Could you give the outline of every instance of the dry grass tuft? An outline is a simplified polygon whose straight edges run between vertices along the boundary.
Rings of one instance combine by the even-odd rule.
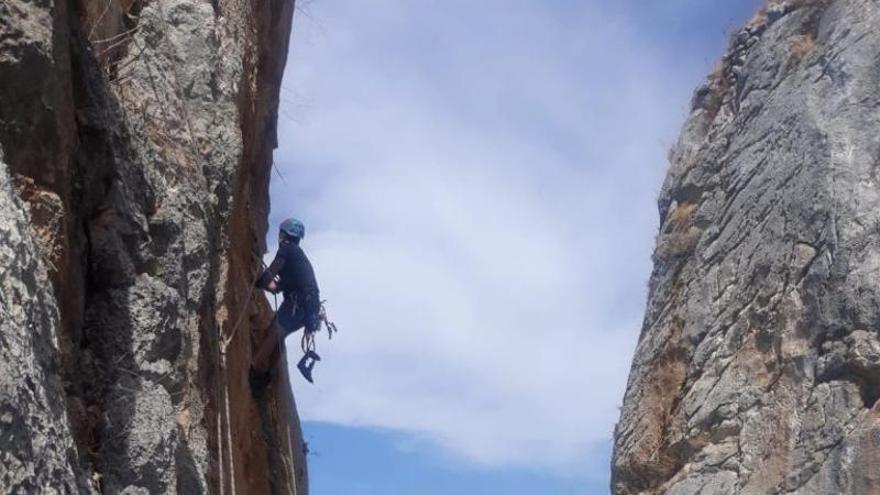
[[[768,17],[765,5],[760,8],[746,23],[745,28],[754,28],[764,26],[768,23]]]
[[[703,230],[695,225],[695,220],[698,204],[694,203],[683,203],[674,207],[668,215],[663,231],[659,237],[654,257],[655,264],[675,258],[685,257],[692,254],[702,236]]]
[[[666,232],[681,233],[686,232],[694,225],[694,218],[698,205],[694,203],[683,203],[675,206],[669,214],[668,216]]]
[[[790,54],[795,62],[799,62],[815,50],[816,42],[815,37],[811,34],[804,34],[802,35],[798,35],[793,37],[790,44]]]
[[[692,254],[702,237],[703,231],[696,227],[691,227],[688,231],[681,233],[676,232],[668,234],[663,234],[659,237],[653,260],[657,264],[663,263],[676,258],[683,258]]]
[[[706,116],[707,122],[712,122],[721,110],[725,97],[731,88],[728,78],[726,76],[726,67],[723,62],[719,62],[708,77],[708,92],[703,101],[701,106],[706,112]]]

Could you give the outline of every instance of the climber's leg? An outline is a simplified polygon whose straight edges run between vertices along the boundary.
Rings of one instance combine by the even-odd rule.
[[[278,310],[265,336],[253,358],[252,365],[255,371],[263,373],[268,372],[280,357],[281,340],[291,333],[296,331],[303,326],[304,317],[302,310],[298,307],[294,312],[294,304],[291,299],[285,298]]]
[[[278,322],[277,318],[274,318],[268,329],[266,330],[265,335],[252,359],[252,367],[256,371],[262,373],[268,372],[272,364],[271,356],[275,354],[279,346],[279,342],[282,337],[282,329]]]

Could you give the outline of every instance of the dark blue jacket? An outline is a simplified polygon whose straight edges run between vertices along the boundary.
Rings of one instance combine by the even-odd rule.
[[[295,296],[298,303],[305,308],[315,305],[319,302],[319,290],[312,265],[302,249],[297,243],[287,241],[281,244],[275,258],[271,264],[263,273],[256,284],[263,289],[267,289],[269,282],[277,276],[279,278],[278,287],[285,297]]]

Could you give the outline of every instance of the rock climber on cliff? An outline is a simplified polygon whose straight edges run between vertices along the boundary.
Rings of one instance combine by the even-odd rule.
[[[279,236],[279,248],[273,261],[257,280],[256,286],[274,294],[283,293],[283,301],[276,313],[268,330],[252,360],[251,367],[251,382],[257,387],[265,386],[270,380],[270,370],[277,358],[273,359],[282,339],[303,327],[307,339],[320,328],[321,318],[321,305],[318,287],[312,265],[300,245],[305,233],[305,228],[301,221],[292,218],[284,220],[280,225]],[[318,357],[312,350],[303,349],[307,351],[299,366],[300,370],[309,382],[312,382],[311,369]],[[311,365],[305,365],[308,356],[312,360]]]

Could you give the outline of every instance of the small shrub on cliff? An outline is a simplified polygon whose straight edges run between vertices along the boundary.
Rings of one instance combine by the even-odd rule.
[[[798,35],[793,37],[790,44],[790,52],[793,62],[798,63],[811,53],[814,51],[816,42],[814,36],[810,34],[803,35]]]
[[[672,258],[685,257],[693,252],[701,237],[703,232],[694,222],[698,207],[696,203],[675,204],[669,213],[657,242],[654,258],[655,263],[666,261]]]

